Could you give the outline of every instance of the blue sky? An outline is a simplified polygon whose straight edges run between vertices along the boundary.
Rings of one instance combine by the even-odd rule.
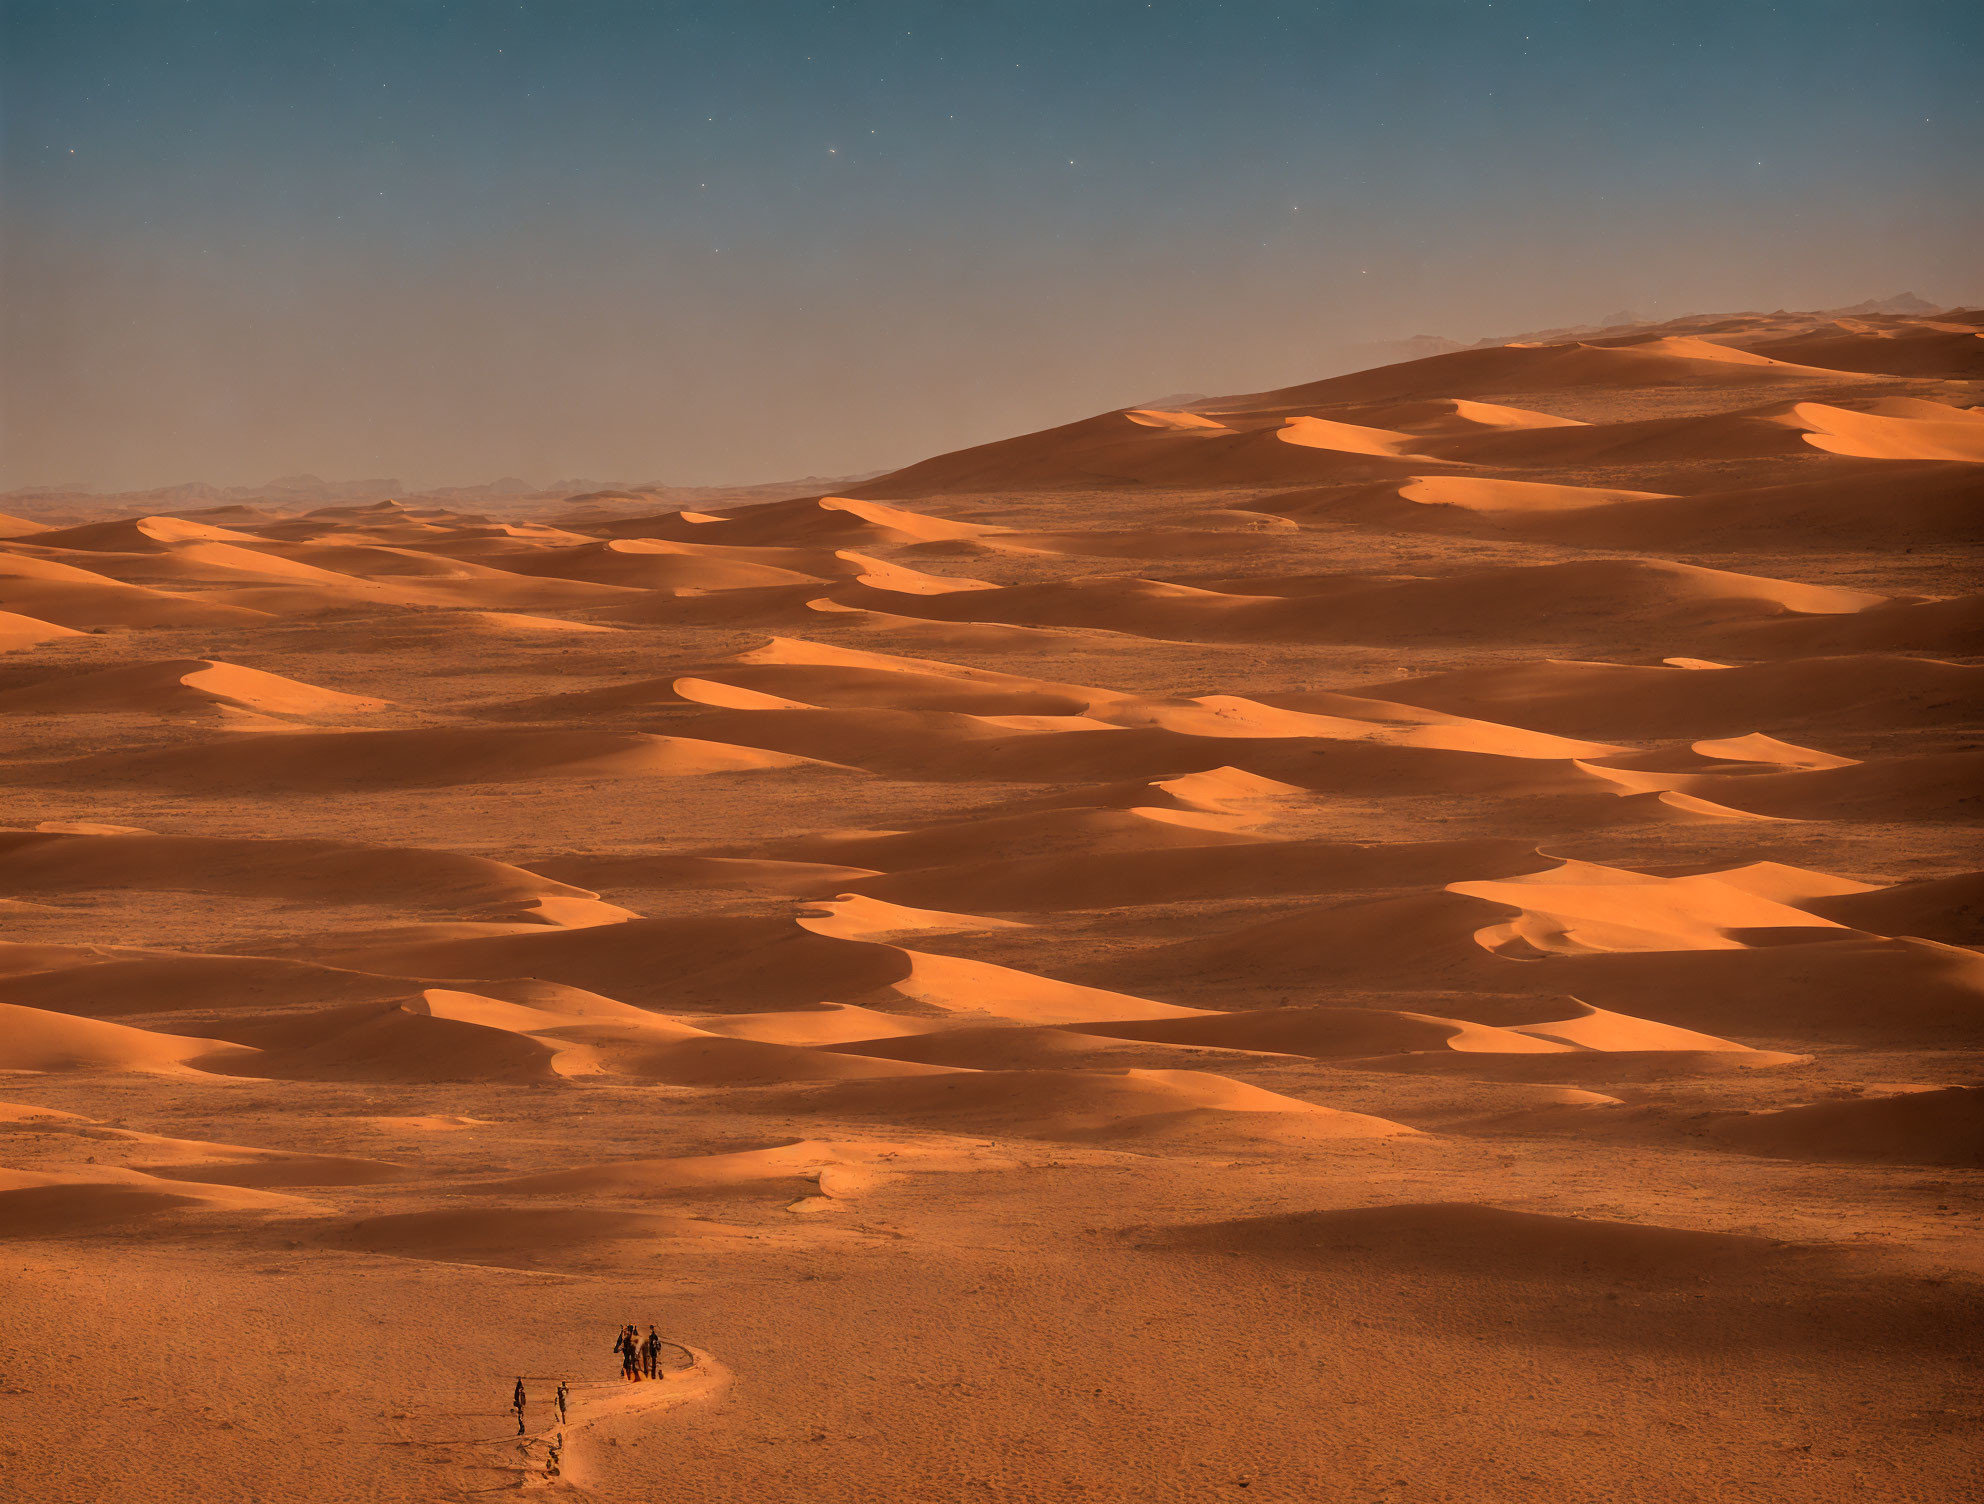
[[[295,471],[447,483],[510,474],[720,482],[873,469],[1171,391],[1255,389],[1337,368],[1345,346],[1427,331],[1468,339],[1607,315],[1836,305],[1910,289],[1939,302],[1984,301],[1978,196],[1984,8],[1973,4],[1419,0],[1354,3],[602,3],[598,0],[0,0],[0,218],[6,298],[4,484],[242,482]]]

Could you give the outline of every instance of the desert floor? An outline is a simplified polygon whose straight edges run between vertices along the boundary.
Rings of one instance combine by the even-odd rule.
[[[1834,369],[1669,338],[1619,349],[1456,356],[1180,412],[1117,414],[911,468],[844,499],[802,499],[712,516],[471,518],[414,506],[13,525],[0,557],[0,714],[7,729],[0,855],[0,1497],[49,1503],[461,1501],[516,1488],[601,1501],[1328,1501],[1337,1504],[1958,1500],[1978,1479],[1984,957],[1976,837],[1984,786],[1978,381]],[[670,1338],[663,1381],[623,1386],[609,1346],[627,1321]],[[559,1479],[544,1476],[557,1379],[574,1383]],[[529,1437],[505,1410],[524,1375]]]

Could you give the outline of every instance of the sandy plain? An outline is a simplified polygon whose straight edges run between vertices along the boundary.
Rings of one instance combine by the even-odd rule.
[[[1959,1499],[1977,1478],[1984,1012],[1979,517],[1984,440],[1977,315],[1820,321],[1781,315],[1685,321],[1610,341],[1472,351],[1176,410],[1127,410],[929,461],[853,490],[721,512],[496,520],[411,506],[9,524],[1,541],[0,1252],[8,1359],[0,1397],[0,1496],[45,1501],[440,1501],[507,1493],[607,1501],[1920,1501]],[[666,1381],[619,1387],[608,1345],[628,1320],[673,1339]],[[550,1383],[577,1385],[561,1478],[544,1477]],[[517,1374],[533,1393],[525,1444],[504,1411]]]

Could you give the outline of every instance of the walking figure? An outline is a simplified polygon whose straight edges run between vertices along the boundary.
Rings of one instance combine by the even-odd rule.
[[[568,1388],[565,1382],[561,1380],[555,1393],[554,1400],[555,1415],[558,1425],[562,1427],[567,1417]]]
[[[560,1431],[548,1446],[545,1467],[545,1476],[554,1478],[559,1476],[562,1450],[562,1431]]]
[[[630,1324],[622,1328],[613,1351],[621,1356],[623,1380],[640,1381],[640,1341],[636,1327]]]
[[[650,1380],[658,1377],[659,1354],[663,1344],[651,1324],[648,1334],[641,1344],[642,1365],[644,1376]]]
[[[526,1394],[522,1378],[518,1377],[513,1391],[512,1408],[516,1415],[518,1426],[518,1435],[525,1435],[525,1418]]]

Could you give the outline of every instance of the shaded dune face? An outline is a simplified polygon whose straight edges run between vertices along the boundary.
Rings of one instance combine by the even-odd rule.
[[[445,495],[308,508],[279,494],[175,517],[166,501],[0,521],[0,1232],[26,1421],[0,1416],[0,1446],[55,1499],[139,1470],[158,1497],[457,1498],[540,1478],[551,1375],[572,1383],[563,1483],[605,1503],[682,1496],[831,1504],[972,1490],[1056,1498],[1693,1498],[1710,1478],[1803,1499],[1964,1497],[1969,1332],[1983,1303],[1966,1173],[1980,1161],[1984,911],[1976,860],[1984,631],[1973,549],[1984,474],[1974,316],[1740,314],[1450,354],[1258,393],[1147,402],[925,460],[836,491],[670,511],[651,489],[533,504]],[[667,1383],[618,1386],[604,1329],[633,1317],[682,1343]],[[298,1441],[291,1329],[307,1333],[311,1423],[338,1446]],[[523,1441],[485,1428],[521,1372],[529,1390]]]

